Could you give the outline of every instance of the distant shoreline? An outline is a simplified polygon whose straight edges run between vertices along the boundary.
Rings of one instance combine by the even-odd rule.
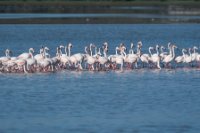
[[[152,14],[180,16],[188,15],[189,16],[200,16],[200,1],[173,1],[142,1],[120,2],[121,1],[114,2],[107,2],[103,1],[99,2],[94,2],[88,1],[90,2],[76,1],[74,2],[70,1],[66,2],[62,1],[25,1],[27,2],[19,1],[0,1],[0,13],[41,13],[74,14],[82,13],[89,14],[87,13],[97,14],[112,14],[110,13],[117,14],[147,14],[152,15]],[[60,18],[28,18],[19,19],[13,18],[12,19],[0,18],[0,24],[42,24],[84,24],[96,24],[94,23],[101,24],[116,24],[120,23],[124,24],[139,23],[200,23],[200,19],[177,19],[149,18],[138,18],[130,17],[132,18],[114,17],[98,17],[98,15],[90,18],[85,17],[79,18],[72,17],[64,18],[60,17]]]
[[[131,18],[133,19],[125,18],[97,18],[93,17],[95,18],[52,18],[45,18],[37,19],[39,18],[30,19],[32,18],[26,19],[2,19],[0,20],[0,24],[168,24],[175,23],[173,24],[179,23],[177,24],[184,23],[194,23],[198,24],[200,23],[200,19],[185,20],[169,19],[162,19],[158,18],[154,19],[144,18],[136,18],[138,19]]]
[[[160,11],[162,13],[167,11],[169,7],[180,7],[182,11],[183,10],[198,10],[200,6],[200,2],[196,1],[166,1],[160,2],[162,1],[141,1],[121,2],[120,1],[114,2],[108,2],[102,1],[98,2],[77,1],[73,2],[69,1],[68,2],[60,1],[40,1],[42,2],[36,1],[25,1],[27,2],[19,1],[0,1],[0,13],[139,13],[144,12],[146,13],[151,12],[155,13]],[[147,10],[142,10],[134,9],[131,7],[155,7],[155,9]],[[125,9],[121,8],[123,7],[128,7]],[[158,10],[154,10],[158,8],[160,9]]]

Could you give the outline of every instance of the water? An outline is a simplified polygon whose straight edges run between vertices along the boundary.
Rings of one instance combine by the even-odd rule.
[[[121,133],[125,132],[142,133],[167,133],[171,132],[176,133],[181,132],[197,133],[200,129],[200,105],[200,96],[200,69],[192,69],[184,68],[182,69],[170,70],[166,69],[160,70],[143,69],[120,72],[89,72],[63,71],[55,73],[19,74],[0,74],[0,132],[4,133],[41,132],[46,132],[50,133],[59,132],[90,132]],[[158,25],[153,25],[0,25],[0,52],[2,57],[4,48],[11,48],[15,56],[33,46],[37,51],[41,45],[46,44],[52,49],[61,43],[67,44],[69,42],[74,43],[73,52],[83,52],[84,46],[92,42],[100,46],[104,41],[108,41],[110,50],[109,54],[114,53],[114,47],[122,41],[128,45],[132,41],[135,43],[142,39],[145,52],[149,46],[157,44],[166,44],[170,41],[176,43],[179,48],[186,47],[190,47],[194,45],[199,45],[200,40],[199,25],[192,24],[176,25],[172,24],[168,25]],[[51,55],[55,54],[55,50],[51,50]]]

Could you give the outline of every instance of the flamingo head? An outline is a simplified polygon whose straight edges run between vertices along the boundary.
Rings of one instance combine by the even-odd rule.
[[[60,50],[61,49],[65,47],[62,45],[59,46]]]
[[[122,47],[126,45],[124,43],[120,43],[119,47]]]
[[[168,49],[170,49],[171,43],[170,41],[168,44]]]
[[[44,47],[44,50],[49,51],[49,48],[48,47]]]
[[[106,42],[103,43],[104,46],[108,46],[108,43]]]
[[[9,51],[11,50],[7,49],[6,48],[5,53],[9,53]]]
[[[133,48],[134,44],[132,42],[131,45],[131,50]]]
[[[99,48],[97,55],[101,55],[100,56],[102,55],[100,51],[101,51],[101,48]]]
[[[89,52],[89,50],[87,46],[85,46],[85,53],[88,54]]]
[[[114,48],[118,51],[119,49],[119,47]]]
[[[175,45],[171,46],[174,48],[179,48]]]
[[[157,51],[159,49],[159,45],[157,43],[156,47]]]
[[[149,50],[155,50],[154,47],[149,47]]]
[[[193,50],[197,50],[198,48],[199,47],[195,46],[194,45]]]
[[[108,52],[108,47],[106,47],[102,46],[102,50],[106,52]]]
[[[68,46],[68,48],[72,48],[73,44],[72,46],[72,43],[69,43]]]
[[[162,49],[167,49],[163,46],[159,47]]]
[[[142,42],[140,40],[138,43],[138,47],[142,47]]]
[[[31,49],[30,47],[29,52],[34,53],[34,49],[32,47]]]
[[[184,48],[183,47],[182,52],[186,52],[188,51]]]
[[[122,46],[121,49],[121,51],[125,52],[126,50],[127,52],[127,48],[124,46]]]
[[[13,52],[10,50],[9,49],[9,53],[12,57]]]
[[[97,47],[93,44],[91,42],[89,46],[91,50],[92,46],[93,48]]]

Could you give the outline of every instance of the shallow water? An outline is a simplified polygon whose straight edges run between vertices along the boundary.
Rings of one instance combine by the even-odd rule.
[[[19,74],[0,74],[0,132],[11,132],[15,133],[30,132],[53,132],[111,132],[120,133],[124,132],[143,133],[167,133],[171,132],[175,133],[180,132],[195,133],[199,131],[200,109],[199,105],[200,101],[199,94],[200,96],[200,69],[180,68],[182,69],[171,70],[165,69],[161,70],[143,69],[120,72],[116,71],[104,72],[89,72],[63,71],[55,73]],[[52,49],[61,43],[65,43],[72,42],[74,45],[73,52],[81,52],[86,44],[92,42],[100,46],[104,41],[108,41],[110,50],[109,54],[114,53],[114,47],[122,41],[128,45],[132,41],[142,40],[144,44],[144,52],[147,51],[147,47],[158,43],[167,45],[169,41],[176,43],[180,48],[185,47],[190,47],[194,45],[198,45],[200,41],[200,25],[187,24],[189,25],[0,25],[0,46],[1,56],[3,55],[3,51],[6,47],[12,49],[15,56],[33,46],[37,51],[42,44],[46,44]],[[53,55],[55,50],[50,50]]]

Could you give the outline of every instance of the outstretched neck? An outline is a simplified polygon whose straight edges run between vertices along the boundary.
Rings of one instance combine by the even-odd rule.
[[[68,47],[68,55],[70,58],[71,54],[71,49],[72,48]]]

